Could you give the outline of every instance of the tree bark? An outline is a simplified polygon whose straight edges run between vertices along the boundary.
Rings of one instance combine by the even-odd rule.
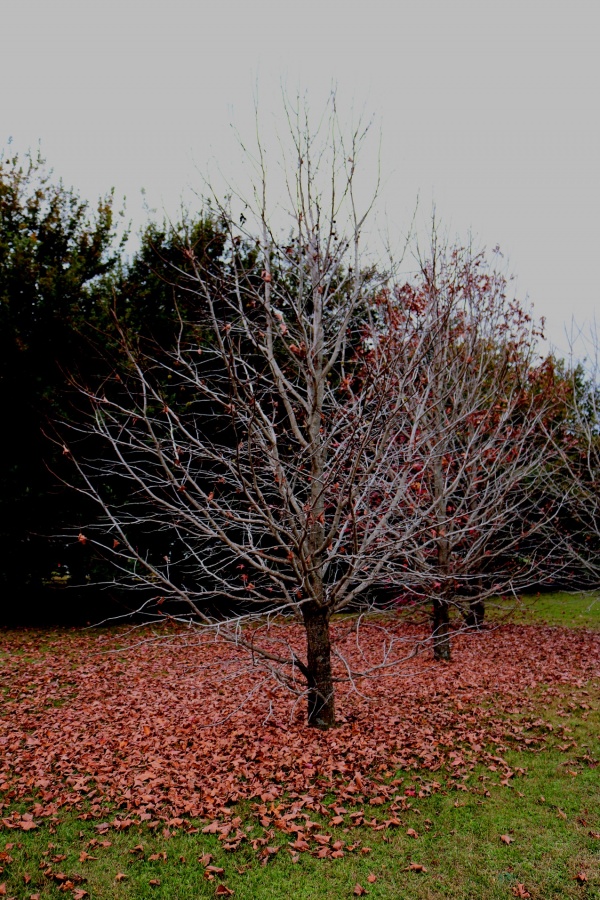
[[[308,692],[308,722],[309,726],[325,729],[335,726],[335,710],[334,689],[331,666],[331,650],[328,611],[313,604],[303,606],[303,614],[307,645],[307,658],[306,673]]]
[[[465,619],[466,626],[477,629],[481,628],[483,624],[485,613],[485,604],[483,600],[479,599],[470,601],[469,611]]]
[[[433,602],[433,626],[432,630],[433,640],[434,659],[440,661],[450,661],[451,657],[450,638],[449,605],[447,600],[436,598]]]

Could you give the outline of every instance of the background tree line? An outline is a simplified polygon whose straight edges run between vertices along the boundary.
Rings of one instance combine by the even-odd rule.
[[[126,241],[111,192],[93,208],[55,177],[39,154],[23,158],[5,155],[0,161],[0,393],[6,428],[0,451],[0,584],[2,588],[1,621],[29,624],[88,621],[121,608],[123,602],[114,592],[101,594],[88,586],[96,579],[98,562],[82,543],[66,541],[60,536],[88,522],[95,509],[63,482],[68,472],[62,450],[51,439],[56,421],[80,421],[85,416],[82,398],[73,381],[105,380],[118,364],[119,345],[115,319],[141,342],[155,338],[168,350],[177,332],[177,311],[185,310],[185,298],[178,297],[176,268],[186,264],[181,251],[190,241],[205,248],[206,262],[220,258],[219,233],[213,222],[201,216],[193,221],[184,217],[175,228],[150,222],[140,236],[139,246],[130,258],[125,253]]]

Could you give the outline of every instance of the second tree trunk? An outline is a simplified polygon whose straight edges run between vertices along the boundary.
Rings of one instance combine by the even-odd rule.
[[[437,660],[449,661],[451,657],[450,638],[449,604],[447,600],[442,598],[436,598],[433,602],[433,625],[432,629],[434,657]]]

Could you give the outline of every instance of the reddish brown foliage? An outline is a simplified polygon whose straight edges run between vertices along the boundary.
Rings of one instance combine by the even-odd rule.
[[[402,824],[396,817],[379,820],[366,810],[351,814],[342,804],[376,807],[393,798],[392,813],[405,809],[412,799],[440,788],[434,774],[444,766],[458,784],[478,761],[488,765],[502,784],[515,775],[503,757],[506,748],[517,745],[534,749],[542,747],[549,730],[537,715],[531,692],[544,684],[551,694],[559,683],[581,683],[600,674],[600,634],[539,627],[505,626],[492,632],[456,637],[453,663],[433,665],[423,654],[390,676],[359,685],[371,701],[344,686],[339,691],[340,726],[326,733],[306,728],[302,711],[284,690],[261,686],[262,673],[244,664],[232,650],[180,630],[140,642],[140,634],[70,633],[52,637],[42,654],[38,650],[40,635],[29,631],[0,635],[0,652],[7,654],[0,672],[5,690],[0,725],[0,816],[5,829],[28,829],[44,818],[75,810],[83,817],[113,818],[96,825],[99,836],[111,827],[126,829],[139,820],[166,830],[190,826],[188,816],[209,818],[205,831],[217,834],[226,849],[235,849],[245,837],[241,820],[228,805],[245,798],[256,799],[256,814],[268,836],[251,842],[265,863],[278,848],[268,846],[273,828],[288,834],[292,850],[314,849],[321,856],[339,856],[358,847],[320,834],[306,811],[326,812],[332,823],[389,828]],[[6,811],[16,799],[28,801],[30,812],[24,815]],[[376,629],[363,635],[363,645],[378,653]],[[410,777],[412,769],[429,770],[431,779]],[[333,792],[337,801],[326,809],[322,799]],[[124,811],[114,818],[116,804]],[[416,636],[405,627],[407,639]]]

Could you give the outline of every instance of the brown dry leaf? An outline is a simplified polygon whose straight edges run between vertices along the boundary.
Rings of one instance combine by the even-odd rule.
[[[522,898],[522,900],[526,900],[531,897],[531,895],[522,883],[518,883],[512,887],[512,892],[514,896],[518,898]]]
[[[368,893],[366,889],[358,883],[357,883],[354,888],[353,893],[354,895],[359,896],[363,896],[367,894]]]
[[[223,884],[219,884],[216,890],[216,896],[232,896],[234,893],[234,891]]]
[[[409,828],[406,832],[407,836],[412,837],[410,838],[416,839],[420,836],[418,834],[413,828]]]
[[[377,880],[377,876],[375,874],[371,873],[367,876],[367,881],[372,884],[373,882],[374,884]]]
[[[0,896],[5,896],[7,893],[7,887],[6,883],[2,883],[1,885],[0,883]]]
[[[587,875],[582,871],[580,871],[574,878],[579,884],[583,884],[587,882],[588,880]]]
[[[128,878],[128,876],[124,873],[118,873],[115,877],[115,881],[120,882]]]
[[[405,871],[412,871],[422,873],[426,873],[427,869],[423,865],[416,863],[411,862]]]
[[[148,883],[152,886],[159,886],[161,882],[160,883],[160,879],[154,878],[156,879],[150,879]]]
[[[504,834],[500,836],[500,839],[504,844],[509,845],[515,840],[513,837],[508,834]]]
[[[290,843],[290,846],[295,850],[302,852],[308,851],[310,848],[310,846],[306,840],[302,839],[298,839],[295,841]]]

